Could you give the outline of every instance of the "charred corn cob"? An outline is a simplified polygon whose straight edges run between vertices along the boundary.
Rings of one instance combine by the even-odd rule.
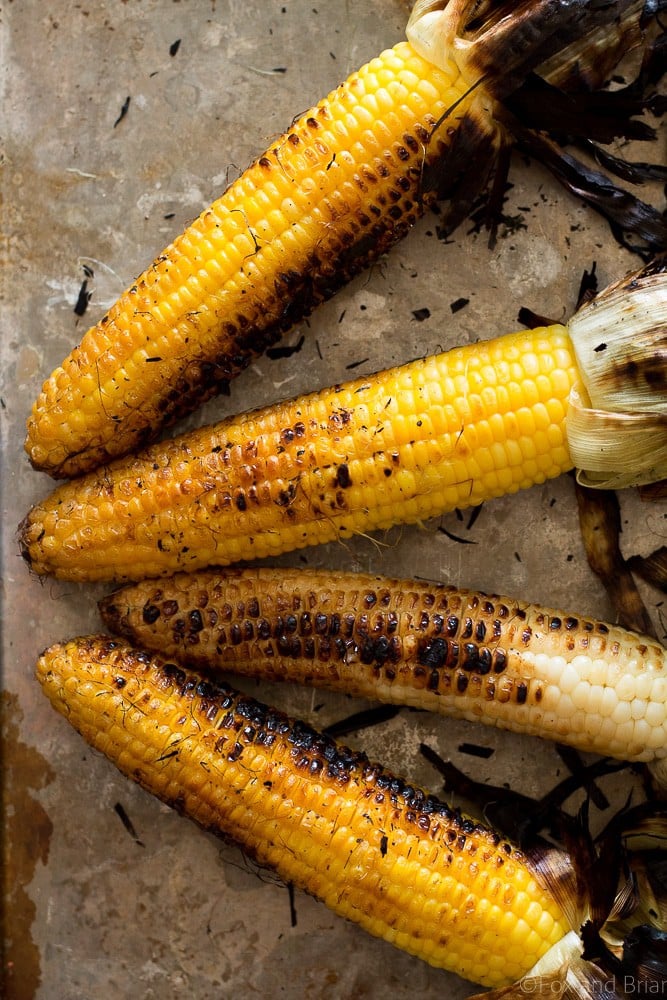
[[[602,15],[596,3],[556,4],[543,0],[515,5],[510,18],[503,12],[485,11],[481,27],[477,2],[440,2],[415,11],[409,32],[417,47],[406,41],[381,54],[295,122],[236,182],[152,263],[46,381],[29,417],[25,447],[33,466],[57,477],[72,477],[148,443],[158,431],[218,391],[289,328],[402,237],[429,204],[458,185],[462,205],[471,203],[471,173],[462,182],[462,171],[475,154],[475,183],[485,180],[495,152],[508,140],[498,101],[544,59],[550,59],[549,72],[563,82],[557,53],[574,41],[576,51],[563,59],[576,77],[587,63],[580,42],[592,30],[595,58],[588,54],[588,84],[602,63],[615,62],[638,37],[642,4],[621,0],[605,4]],[[605,25],[606,55],[599,57],[599,25]]]
[[[570,325],[536,329],[461,348],[233,418],[150,447],[141,454],[65,484],[31,509],[21,528],[21,552],[36,572],[73,580],[138,579],[267,556],[401,523],[411,523],[522,489],[570,469],[581,454],[590,477],[621,483],[664,478],[667,472],[667,390],[664,316],[667,312],[666,273],[650,270],[608,290],[577,314]]]
[[[123,773],[208,830],[232,839],[261,864],[273,868],[282,879],[314,895],[338,914],[428,962],[485,985],[502,985],[518,978],[578,923],[580,915],[569,857],[553,848],[524,853],[492,831],[367,759],[277,711],[222,686],[212,684],[170,662],[104,637],[87,637],[51,647],[39,659],[37,675],[51,702],[93,747],[107,755]]]
[[[396,580],[361,574],[265,568],[180,575],[157,583],[147,581],[115,591],[99,603],[105,625],[136,644],[191,663],[213,675],[225,670],[265,679],[306,683],[392,703],[404,704],[524,733],[555,739],[583,750],[627,760],[647,761],[667,757],[667,655],[658,642],[617,627],[510,599],[413,580]]]

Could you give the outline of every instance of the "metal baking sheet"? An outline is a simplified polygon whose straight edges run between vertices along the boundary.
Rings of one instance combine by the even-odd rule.
[[[121,291],[291,120],[373,55],[403,38],[407,5],[399,0],[281,0],[136,0],[100,2],[9,0],[2,12],[4,258],[1,355],[2,499],[2,637],[3,671],[7,995],[20,1000],[82,1000],[97,996],[214,1000],[235,995],[294,998],[467,997],[474,987],[375,940],[300,893],[292,911],[286,887],[248,862],[239,850],[205,834],[124,779],[49,708],[32,675],[37,654],[50,642],[99,628],[95,600],[109,588],[53,582],[31,576],[18,551],[16,528],[31,504],[51,490],[50,480],[30,469],[22,448],[26,415],[42,381]],[[640,263],[613,239],[605,222],[561,188],[539,165],[517,158],[497,246],[465,224],[448,240],[440,239],[437,214],[429,213],[397,248],[286,337],[286,345],[304,344],[292,358],[259,359],[233,384],[231,395],[211,402],[188,421],[191,425],[424,354],[516,329],[521,305],[552,318],[566,318],[574,306],[583,271],[595,263],[601,287]],[[583,615],[614,617],[605,589],[587,565],[581,541],[572,478],[566,476],[516,496],[485,505],[472,525],[468,513],[282,557],[281,563],[420,576],[541,602]],[[348,741],[436,792],[440,778],[418,752],[424,741],[477,779],[538,796],[564,775],[563,763],[551,744],[406,711],[382,725],[353,734]],[[365,702],[289,686],[249,686],[263,698],[322,727],[367,706]],[[665,505],[642,503],[633,490],[621,497],[624,552],[646,554],[664,542]],[[641,587],[659,637],[664,634],[660,594]],[[625,775],[602,784],[613,809],[633,779]],[[472,758],[459,750],[468,741],[490,749],[489,759]],[[84,317],[74,311],[85,281],[90,300]]]

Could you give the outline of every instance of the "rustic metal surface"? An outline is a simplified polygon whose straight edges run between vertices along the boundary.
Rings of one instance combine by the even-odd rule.
[[[95,997],[217,998],[271,994],[287,998],[466,997],[473,987],[374,940],[298,893],[293,921],[287,889],[253,868],[237,850],[202,833],[120,776],[51,711],[32,676],[36,655],[52,641],[99,628],[94,602],[106,589],[37,580],[17,553],[16,526],[31,504],[51,488],[50,480],[30,469],[22,451],[25,417],[41,382],[118,293],[292,119],[370,57],[402,37],[407,6],[399,0],[345,0],[319,5],[310,0],[137,0],[100,3],[22,0],[4,6],[2,68],[5,145],[2,186],[5,201],[1,388],[3,561],[2,624],[4,675],[7,934],[12,997],[67,1000]],[[437,215],[426,217],[403,243],[286,339],[292,346],[305,334],[302,350],[291,358],[258,361],[233,385],[231,397],[211,402],[190,424],[332,382],[432,351],[515,329],[520,306],[560,319],[574,307],[582,271],[595,262],[603,285],[638,263],[615,243],[603,221],[560,189],[539,166],[516,162],[500,241],[492,252],[484,236],[461,229],[450,242],[437,238]],[[606,594],[585,563],[571,478],[565,477],[515,497],[487,504],[471,527],[467,514],[285,557],[282,563],[416,575],[542,602],[584,615],[613,616]],[[553,746],[405,711],[388,723],[350,736],[350,741],[433,790],[440,788],[437,775],[418,753],[422,740],[482,781],[503,782],[529,795],[542,795],[564,772]],[[349,699],[290,687],[264,687],[259,695],[323,727],[363,706]],[[623,546],[626,554],[650,552],[665,540],[665,505],[646,505],[630,490],[623,497]],[[82,319],[74,313],[86,266],[93,271],[89,309]],[[622,800],[631,778],[614,778],[603,786],[612,803]],[[663,636],[659,594],[643,590],[659,636]],[[465,740],[494,750],[488,760],[471,758],[458,749]],[[470,302],[457,312],[450,306],[462,296]],[[129,816],[136,839],[121,821]]]

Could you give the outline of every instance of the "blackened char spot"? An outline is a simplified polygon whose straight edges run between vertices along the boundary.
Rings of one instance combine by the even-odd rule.
[[[435,638],[423,646],[420,651],[418,658],[420,665],[427,667],[433,670],[443,667],[447,663],[448,647],[447,641],[441,638]]]
[[[336,484],[343,489],[349,488],[352,484],[348,465],[342,462],[338,467],[336,473]]]
[[[156,622],[160,616],[160,611],[159,607],[151,603],[146,603],[143,608],[142,613],[143,622],[147,624],[152,624]]]

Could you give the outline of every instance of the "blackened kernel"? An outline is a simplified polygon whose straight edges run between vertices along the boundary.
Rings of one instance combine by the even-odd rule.
[[[552,631],[557,631],[562,627],[562,621],[558,616],[554,616],[549,619],[549,629]]]
[[[423,645],[419,651],[418,658],[420,665],[433,669],[437,669],[441,668],[446,664],[448,655],[448,645],[447,641],[441,638],[436,638]]]
[[[303,654],[304,658],[311,660],[315,658],[315,643],[312,637],[306,637],[303,641]]]
[[[459,693],[464,693],[468,686],[468,678],[466,674],[459,672],[456,677],[456,688]]]
[[[290,654],[290,639],[282,633],[275,638],[277,652],[283,657],[288,657]]]
[[[356,628],[360,635],[366,636],[369,631],[369,619],[367,613],[361,613],[356,620]],[[343,630],[348,636],[352,635],[355,629],[355,617],[353,613],[348,613],[343,616],[342,620]]]
[[[174,684],[180,688],[185,684],[185,679],[186,675],[184,670],[175,663],[165,663],[162,668],[162,674],[170,684]]]
[[[348,465],[342,462],[337,468],[334,482],[339,488],[344,489],[349,488],[352,484]]]
[[[527,699],[528,693],[528,687],[527,683],[523,682],[519,682],[516,687],[516,700],[517,704],[521,705],[525,704]]]
[[[567,630],[573,630],[577,628],[579,623],[577,618],[570,616],[565,619],[565,626]]]
[[[198,609],[192,609],[189,614],[189,621],[190,629],[195,632],[203,631],[204,625],[201,613]]]
[[[279,492],[275,502],[278,506],[285,507],[289,507],[296,495],[296,488],[293,483],[288,488]]]
[[[390,643],[387,637],[381,635],[375,642],[374,658],[376,663],[379,665],[383,665],[390,655]]]
[[[338,655],[339,659],[343,662],[347,662],[348,648],[348,644],[345,639],[339,636],[334,641],[335,645]]]
[[[293,634],[297,631],[298,625],[298,621],[295,615],[290,614],[285,617],[284,622],[284,626],[286,634]]]
[[[493,656],[493,666],[494,672],[498,674],[503,672],[507,666],[507,657],[505,651],[500,649],[495,649]]]
[[[142,613],[142,617],[145,624],[154,624],[160,616],[160,608],[153,604],[148,603],[145,604]]]
[[[463,646],[463,661],[461,665],[465,670],[472,671],[476,670],[478,659],[478,647],[473,643],[465,643]]]
[[[391,637],[388,641],[388,659],[393,663],[397,663],[401,659],[402,651],[402,645],[399,637]]]

